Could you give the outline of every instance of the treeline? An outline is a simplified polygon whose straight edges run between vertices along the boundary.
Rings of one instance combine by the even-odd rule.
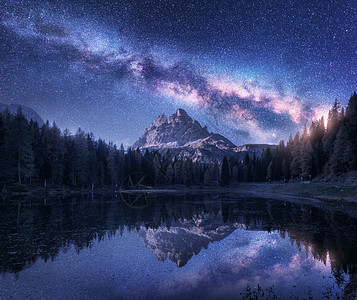
[[[317,176],[335,176],[353,170],[357,170],[357,96],[356,91],[350,98],[349,102],[346,108],[342,107],[336,99],[332,108],[329,112],[326,127],[323,116],[320,120],[313,122],[309,128],[305,125],[302,134],[298,132],[293,138],[291,134],[288,142],[281,141],[276,149],[267,149],[263,152],[261,157],[249,157],[247,154],[243,161],[233,158],[223,160],[221,179],[221,184],[225,185],[239,181],[269,181],[288,180],[297,178],[301,180],[309,180]]]
[[[111,186],[116,187],[140,184],[153,185],[184,184],[184,185],[199,184],[203,182],[205,172],[208,167],[197,162],[193,163],[191,159],[180,159],[171,156],[170,151],[163,155],[156,151],[142,153],[139,149],[128,148],[125,152],[123,145],[118,149],[113,143],[107,143],[101,139],[95,140],[92,134],[87,134],[80,129],[72,136],[67,129],[62,133],[54,122],[51,126],[48,122],[40,128],[37,122],[27,121],[20,108],[14,116],[7,111],[0,114],[0,182],[4,185],[18,182],[33,185],[55,186],[86,187],[106,187]],[[211,180],[219,181],[219,165],[216,161],[212,166],[215,173]]]
[[[129,148],[125,151],[123,145],[118,149],[113,143],[107,143],[101,139],[95,140],[93,134],[87,134],[80,129],[72,136],[67,129],[62,133],[54,122],[51,126],[48,122],[40,128],[36,122],[28,122],[20,108],[14,116],[7,111],[0,114],[0,182],[5,185],[13,182],[56,186],[85,187],[125,186],[140,184],[161,186],[174,184],[193,185],[227,185],[239,182],[256,182],[298,179],[308,180],[320,175],[336,175],[357,169],[357,94],[353,93],[345,110],[336,100],[329,113],[326,128],[324,119],[313,122],[309,128],[305,126],[302,134],[298,133],[287,142],[281,141],[276,148],[267,148],[260,157],[246,155],[242,161],[237,157],[224,158],[222,163],[214,161],[209,164],[194,162],[189,158],[180,158],[172,156],[169,150],[164,156],[157,151],[143,153],[138,149]]]

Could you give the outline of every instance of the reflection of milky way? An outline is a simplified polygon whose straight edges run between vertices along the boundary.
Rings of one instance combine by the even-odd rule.
[[[183,291],[181,297],[195,290],[200,290],[200,297],[218,299],[231,298],[245,291],[247,285],[253,288],[259,285],[265,290],[271,286],[279,299],[288,299],[293,289],[297,297],[306,298],[309,289],[313,289],[312,296],[318,298],[322,296],[316,291],[322,286],[338,290],[330,276],[331,268],[330,261],[324,262],[314,259],[311,253],[297,250],[297,245],[291,245],[288,239],[283,240],[277,232],[270,233],[258,231],[246,231],[238,229],[234,232],[221,243],[213,243],[209,245],[208,250],[203,250],[199,258],[193,258],[187,266],[181,271],[180,276],[176,275],[169,288],[164,285],[158,287],[160,294],[169,297],[173,289]],[[214,287],[208,283],[214,282]]]
[[[13,35],[12,39],[26,40],[26,45],[36,58],[44,61],[61,59],[62,63],[69,63],[71,70],[85,76],[96,76],[114,79],[118,82],[125,82],[146,93],[164,100],[168,103],[186,107],[198,113],[203,119],[214,117],[221,130],[225,127],[248,141],[276,142],[281,136],[281,130],[292,131],[326,113],[331,99],[313,98],[295,88],[296,84],[282,84],[282,79],[276,80],[277,74],[282,77],[278,72],[269,78],[262,76],[251,77],[237,65],[234,73],[222,75],[213,67],[206,66],[192,56],[182,59],[186,54],[177,50],[160,49],[142,41],[138,43],[132,34],[120,34],[113,25],[108,28],[97,20],[91,23],[83,19],[73,17],[68,13],[60,13],[56,10],[44,9],[35,6],[21,9],[16,4],[5,6],[5,11],[0,15],[6,34]]]

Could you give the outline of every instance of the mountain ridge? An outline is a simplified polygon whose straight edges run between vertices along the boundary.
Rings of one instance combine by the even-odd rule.
[[[191,118],[184,109],[178,108],[175,113],[168,117],[164,114],[160,114],[144,131],[143,135],[131,146],[134,148],[139,148],[143,150],[157,150],[163,154],[169,149],[172,154],[179,157],[189,157],[194,161],[209,162],[215,159],[222,160],[224,156],[239,156],[243,158],[246,153],[252,156],[255,151],[259,156],[266,147],[275,147],[275,145],[261,144],[249,144],[237,146],[224,136],[218,133],[209,132],[206,126],[202,127],[198,121]]]
[[[32,119],[33,121],[38,123],[39,127],[40,127],[45,124],[43,120],[36,111],[29,107],[17,104],[10,104],[8,105],[0,102],[0,112],[4,112],[7,108],[11,114],[16,114],[19,107],[21,107],[23,115],[25,116],[28,121],[29,121]]]

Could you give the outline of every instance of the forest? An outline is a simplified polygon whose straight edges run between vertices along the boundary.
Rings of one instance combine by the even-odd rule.
[[[329,113],[325,124],[324,118],[313,122],[309,127],[305,125],[302,133],[297,132],[293,138],[292,134],[287,142],[281,141],[276,149],[267,148],[260,157],[246,155],[242,161],[236,157],[224,157],[222,162],[216,160],[207,165],[190,159],[172,156],[169,150],[163,155],[156,151],[152,151],[119,147],[111,142],[107,143],[101,139],[95,140],[93,133],[86,133],[80,129],[73,135],[67,130],[62,133],[54,122],[51,126],[48,122],[40,128],[37,123],[26,119],[20,107],[15,115],[5,111],[0,114],[0,183],[4,186],[15,183],[30,185],[53,186],[63,186],[83,188],[124,187],[136,182],[152,186],[183,185],[187,186],[196,185],[219,185],[224,186],[233,185],[238,182],[252,182],[302,180],[308,180],[320,176],[334,176],[357,169],[357,96],[356,91],[350,98],[346,108],[335,101]]]

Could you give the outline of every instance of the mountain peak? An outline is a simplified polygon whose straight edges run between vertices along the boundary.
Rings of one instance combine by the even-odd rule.
[[[158,116],[157,117],[152,124],[152,126],[156,126],[156,127],[161,125],[167,122],[167,118],[165,114],[163,113]]]
[[[175,113],[168,117],[168,123],[192,123],[193,121],[193,119],[188,115],[186,111],[180,108],[178,108]]]
[[[206,126],[202,127],[199,122],[190,117],[185,110],[178,108],[175,113],[171,115],[167,118],[164,114],[159,115],[149,127],[144,130],[144,134],[140,137],[138,141],[133,144],[133,148],[150,149],[157,149],[165,151],[165,149],[172,149],[176,153],[180,155],[191,155],[194,160],[198,157],[205,156],[209,159],[209,153],[216,157],[220,158],[227,154],[233,153],[232,149],[236,146],[227,139],[219,134],[209,133]]]
[[[177,109],[175,114],[179,117],[188,117],[188,115],[186,111],[183,109],[179,108]]]

